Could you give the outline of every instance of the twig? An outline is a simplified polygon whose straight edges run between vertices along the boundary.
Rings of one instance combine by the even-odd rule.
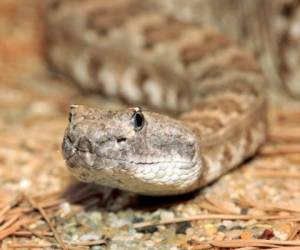
[[[42,244],[26,243],[22,243],[18,244],[17,243],[13,244],[10,244],[7,246],[11,249],[25,248],[27,249],[44,248],[57,247],[57,245],[55,244]]]
[[[2,209],[0,212],[0,224],[4,221],[4,217],[3,216],[11,209],[10,205],[8,205],[3,208]]]
[[[256,200],[249,198],[251,197],[246,197],[240,194],[239,199],[243,204],[247,204],[248,206],[253,207],[260,210],[265,211],[286,211],[300,213],[300,210],[299,205],[288,204],[280,203],[266,203]]]
[[[278,114],[275,115],[277,115],[277,119],[281,122],[284,122],[282,121],[289,123],[295,123],[299,124],[300,120],[300,112],[298,111],[274,111]]]
[[[15,216],[12,216],[12,218],[6,221],[0,228],[0,232],[4,230],[13,224],[20,218],[20,214],[16,214]]]
[[[224,203],[226,202],[221,202],[218,200],[212,197],[208,196],[206,196],[205,199],[211,204],[220,210],[222,214],[237,214],[237,212],[230,208]]]
[[[10,227],[0,232],[0,240],[1,240],[17,231],[22,225],[32,222],[32,219],[22,219],[24,220],[20,220],[11,225]]]
[[[198,207],[202,209],[204,209],[213,213],[217,213],[222,214],[224,213],[224,211],[212,204],[211,204],[204,200],[204,201],[201,202],[197,204]]]
[[[41,234],[43,233],[37,232],[36,232],[25,225],[23,225],[23,229],[24,228],[27,230],[33,235],[43,240],[48,241],[50,241],[44,236],[46,235]],[[53,236],[53,234],[50,235]]]
[[[21,202],[22,198],[20,195],[16,195],[13,200],[9,201],[7,205],[3,208],[2,209],[0,212],[0,222],[1,224],[4,220],[4,215],[5,215],[14,207]]]
[[[300,249],[299,246],[283,246],[285,247],[279,247],[271,248],[268,250],[299,250]]]
[[[257,169],[254,171],[248,171],[248,173],[255,176],[264,177],[270,177],[275,178],[273,177],[282,178],[294,178],[299,179],[300,177],[300,172],[295,172],[297,171],[292,172],[282,171],[276,170],[278,171],[273,171]]]
[[[210,244],[217,247],[224,247],[228,248],[233,247],[243,247],[250,246],[265,247],[288,246],[296,246],[300,247],[300,241],[291,241],[271,240],[223,240],[221,241],[210,241],[209,244]]]
[[[170,220],[163,220],[156,222],[146,222],[136,223],[134,224],[134,228],[141,228],[156,225],[163,225],[172,224],[189,221],[206,220],[219,220],[217,219],[224,220],[250,220],[254,219],[259,220],[281,220],[300,221],[300,216],[293,216],[289,215],[283,216],[272,216],[250,215],[238,215],[218,214],[206,214],[208,215],[203,215],[193,216],[185,218],[177,218]]]
[[[298,127],[294,128],[290,128],[284,129],[282,127],[278,127],[280,128],[275,129],[269,133],[268,137],[270,141],[290,142],[293,143],[298,142],[299,144],[300,140],[300,128]]]
[[[49,232],[35,232],[31,230],[29,231],[18,231],[13,233],[14,236],[18,236],[22,237],[31,236],[37,234],[39,235],[52,237],[53,235],[53,233]]]
[[[53,234],[56,240],[60,246],[63,250],[67,250],[67,249],[64,243],[59,236],[56,230],[52,224],[50,220],[42,207],[38,206],[40,205],[36,203],[35,202],[31,197],[29,194],[25,194],[25,196],[29,202],[32,206],[32,207],[37,209],[40,213],[44,219],[47,223]]]
[[[290,144],[286,143],[285,144],[273,145],[268,145],[268,144],[262,147],[259,151],[260,155],[267,156],[277,155],[294,154],[299,154],[300,152],[300,144],[298,143],[294,143]]]
[[[198,245],[194,248],[191,249],[200,250],[207,250],[213,248],[213,246],[209,245]]]
[[[288,237],[288,240],[294,240],[298,233],[300,229],[298,225],[299,224],[297,224],[293,222],[290,223],[292,229]]]
[[[44,248],[57,247],[57,244],[48,243],[43,244],[25,243],[17,243],[13,244],[9,244],[9,247],[12,248]],[[95,240],[97,241],[93,241],[75,242],[71,242],[65,241],[65,245],[66,244],[70,246],[83,246],[81,247],[88,246],[102,245],[107,243],[103,240]],[[72,247],[68,247],[69,250]]]
[[[104,240],[96,240],[92,241],[88,241],[74,242],[65,241],[65,243],[69,245],[80,246],[90,246],[101,245],[106,244],[106,241]]]

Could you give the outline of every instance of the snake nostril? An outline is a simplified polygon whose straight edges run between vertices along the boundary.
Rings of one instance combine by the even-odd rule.
[[[68,118],[69,123],[73,122],[72,121],[72,113],[70,111]]]
[[[68,158],[73,155],[74,151],[73,143],[71,141],[68,136],[65,136],[62,144],[62,150],[65,157],[66,158]]]
[[[78,142],[77,149],[80,151],[84,152],[88,152],[92,153],[93,151],[93,147],[92,143],[88,140],[89,139],[85,137],[81,137]]]
[[[75,142],[75,138],[69,134],[66,136],[66,141],[67,139],[70,143],[74,143]]]

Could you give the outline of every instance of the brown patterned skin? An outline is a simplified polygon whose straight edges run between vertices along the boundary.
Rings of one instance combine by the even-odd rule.
[[[177,119],[138,108],[115,111],[107,111],[95,108],[72,105],[70,113],[70,122],[64,137],[63,148],[64,156],[71,172],[81,180],[87,182],[94,182],[148,195],[171,195],[189,192],[209,183],[238,165],[247,158],[253,155],[266,138],[266,118],[265,79],[251,55],[236,46],[227,38],[213,29],[175,20],[135,0],[97,1],[93,0],[85,1],[71,0],[73,1],[49,1],[47,6],[48,48],[49,59],[56,68],[75,79],[83,89],[93,91],[99,90],[108,95],[119,96],[129,103],[141,105],[146,104],[160,110],[178,113]]]

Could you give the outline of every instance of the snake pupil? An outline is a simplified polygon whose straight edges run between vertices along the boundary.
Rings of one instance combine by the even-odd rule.
[[[142,113],[140,112],[135,112],[133,116],[133,121],[135,130],[138,131],[142,129],[144,125],[144,117]]]

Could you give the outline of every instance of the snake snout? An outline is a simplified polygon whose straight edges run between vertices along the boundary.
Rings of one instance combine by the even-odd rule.
[[[84,124],[83,120],[87,119],[89,114],[89,110],[83,106],[77,105],[71,105],[69,113],[69,125],[65,132],[64,140],[62,145],[65,156],[72,156],[76,151],[80,152],[85,153],[83,152],[94,153],[94,148],[93,143],[89,137],[91,137],[88,133],[90,129]]]

